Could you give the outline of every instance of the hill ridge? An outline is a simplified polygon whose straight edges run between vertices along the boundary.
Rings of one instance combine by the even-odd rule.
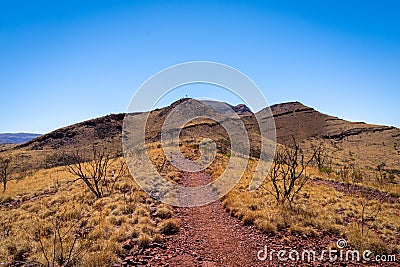
[[[296,141],[308,144],[321,141],[338,164],[349,162],[363,164],[370,167],[376,166],[383,159],[387,159],[387,164],[400,170],[400,129],[392,126],[377,125],[360,122],[352,122],[322,113],[297,101],[293,101],[265,107],[271,109],[275,122],[275,128],[278,144],[288,144],[292,142],[294,136]],[[55,150],[85,149],[94,144],[102,144],[117,154],[122,155],[122,130],[125,113],[112,114],[88,120],[60,128],[16,146],[4,147],[3,150],[17,150],[46,151],[53,154]],[[209,123],[198,123],[182,129],[183,136],[189,140],[196,140],[196,137],[208,134],[210,138],[220,140],[219,148],[226,150],[229,143],[223,140],[226,132],[220,125]],[[149,111],[149,117],[146,138],[150,143],[159,140],[163,122],[176,105],[188,99],[180,99],[169,106]],[[252,145],[255,156],[259,150],[257,141],[259,137],[258,126],[255,116],[266,114],[261,112],[254,113],[244,104],[233,106],[228,104],[239,116],[243,120],[249,134],[249,139],[254,141]],[[267,118],[260,118],[261,124]]]

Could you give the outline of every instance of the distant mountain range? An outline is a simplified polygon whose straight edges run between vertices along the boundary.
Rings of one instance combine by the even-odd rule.
[[[39,136],[40,136],[40,134],[28,133],[0,133],[0,144],[18,144],[26,142]]]

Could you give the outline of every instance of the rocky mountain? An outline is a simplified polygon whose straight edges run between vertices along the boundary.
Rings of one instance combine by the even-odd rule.
[[[339,141],[351,136],[359,136],[366,133],[396,132],[400,129],[390,126],[386,126],[367,124],[363,122],[352,122],[340,119],[340,118],[321,113],[310,107],[308,107],[299,102],[288,102],[271,106],[271,109],[274,116],[278,139],[279,143],[291,142],[292,136],[295,136],[297,140],[302,140],[317,137],[328,140]]]
[[[312,144],[323,144],[326,154],[330,155],[334,163],[341,165],[345,165],[356,166],[369,169],[373,169],[379,164],[384,163],[394,169],[400,169],[400,129],[395,127],[369,124],[362,122],[352,122],[328,115],[319,112],[298,102],[290,102],[271,106],[271,110],[274,115],[277,137],[277,141],[282,144],[292,143],[293,137],[299,142],[303,142],[306,147]]]
[[[319,112],[298,102],[290,102],[270,106],[275,121],[277,142],[281,144],[289,144],[294,139],[307,147],[320,142],[335,164],[357,165],[366,168],[373,168],[384,161],[389,168],[400,170],[400,129],[394,127],[368,124],[361,122],[351,122]],[[112,114],[62,128],[36,138],[10,149],[18,151],[35,151],[42,156],[48,153],[78,148],[83,149],[90,147],[93,143],[106,145],[109,150],[122,155],[122,138],[121,131],[125,114]],[[199,137],[207,137],[217,141],[217,147],[224,151],[229,148],[229,141],[223,127],[211,120],[204,120],[190,123],[182,131],[181,136],[189,140],[194,140]],[[159,141],[163,123],[170,112],[180,103],[187,99],[181,99],[164,108],[151,111],[147,125],[146,139],[150,142]],[[255,119],[255,115],[244,105],[239,105],[232,108],[245,123],[252,146],[252,153],[256,155],[259,147],[259,129]],[[261,110],[257,115],[263,114]],[[148,113],[138,113],[137,115]]]

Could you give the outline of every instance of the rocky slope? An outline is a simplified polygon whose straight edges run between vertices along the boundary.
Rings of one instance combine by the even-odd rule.
[[[400,169],[400,129],[394,127],[378,125],[368,124],[361,122],[352,122],[328,115],[319,112],[298,102],[290,102],[271,106],[271,109],[274,115],[278,142],[284,144],[292,142],[292,135],[299,142],[304,142],[306,146],[312,143],[323,143],[327,153],[332,157],[334,162],[341,164],[360,166],[364,168],[373,168],[384,161],[389,168]]]
[[[351,122],[321,113],[298,102],[290,102],[270,106],[274,117],[276,128],[277,142],[283,144],[291,143],[294,137],[297,142],[303,142],[306,147],[313,143],[323,143],[327,152],[336,163],[362,166],[366,168],[373,168],[384,160],[388,168],[400,169],[400,129],[393,127],[367,124],[360,122]],[[118,154],[122,153],[121,136],[124,114],[113,114],[83,122],[59,129],[19,145],[12,149],[16,151],[37,151],[42,155],[53,152],[79,148],[83,149],[89,147],[94,143],[106,145],[112,151]],[[212,121],[207,120],[192,124],[182,130],[181,137],[191,139],[201,137],[206,137],[217,140],[217,147],[227,151],[229,147],[229,140],[223,127]],[[151,112],[148,120],[146,137],[149,142],[160,140],[160,133],[163,123],[168,115],[178,104],[187,99],[181,99],[167,107],[155,110]],[[243,104],[232,108],[243,120],[249,133],[252,145],[252,153],[257,155],[257,148],[259,144],[259,130],[253,113]]]

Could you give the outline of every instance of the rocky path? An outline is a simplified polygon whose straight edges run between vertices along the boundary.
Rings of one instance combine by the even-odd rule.
[[[360,262],[353,263],[332,261],[328,259],[318,260],[312,262],[304,261],[278,261],[276,254],[278,250],[297,250],[301,253],[303,249],[312,249],[316,251],[318,257],[321,250],[326,249],[328,245],[334,243],[338,240],[338,236],[309,237],[302,235],[290,235],[286,232],[280,232],[273,236],[263,234],[252,226],[243,226],[239,220],[230,216],[222,207],[222,203],[219,200],[204,206],[188,208],[175,208],[175,216],[181,221],[181,228],[178,234],[166,237],[165,243],[161,244],[152,243],[148,248],[140,249],[132,243],[124,248],[126,253],[123,257],[123,266],[168,266],[172,267],[179,266],[191,267],[232,266],[331,266],[378,266],[374,263]],[[210,176],[204,172],[192,173],[188,172],[183,174],[182,181],[183,186],[198,186],[210,182]],[[262,261],[258,259],[257,253],[268,246],[268,253],[275,249],[275,253],[272,260],[266,259]],[[386,266],[399,266],[395,262]]]
[[[261,266],[260,262],[257,258],[257,251],[263,248],[268,240],[267,236],[259,234],[255,229],[241,225],[239,221],[228,214],[224,210],[221,202],[218,200],[207,205],[197,207],[185,208],[176,208],[175,215],[181,220],[181,228],[179,234],[168,238],[166,244],[167,249],[166,257],[160,256],[159,265],[165,266]],[[186,187],[201,186],[207,184],[211,181],[210,175],[205,172],[184,172],[182,178],[181,184]],[[157,263],[153,262],[152,266]]]
[[[337,191],[352,195],[366,198],[370,200],[374,199],[383,202],[396,203],[400,203],[400,199],[389,195],[376,189],[371,188],[360,185],[354,184],[346,184],[339,182],[329,180],[325,180],[321,178],[317,178],[311,181],[317,185],[323,185],[327,186],[332,187]]]
[[[264,247],[267,241],[267,236],[259,234],[250,227],[245,227],[237,220],[224,211],[220,201],[216,201],[207,205],[198,207],[188,208],[176,208],[176,215],[181,221],[181,229],[179,234],[167,240],[167,247],[176,254],[165,262],[170,266],[257,266],[261,264],[257,257],[257,251]],[[185,186],[197,186],[209,182],[211,177],[206,173],[203,172],[199,173],[184,173],[182,181]]]

